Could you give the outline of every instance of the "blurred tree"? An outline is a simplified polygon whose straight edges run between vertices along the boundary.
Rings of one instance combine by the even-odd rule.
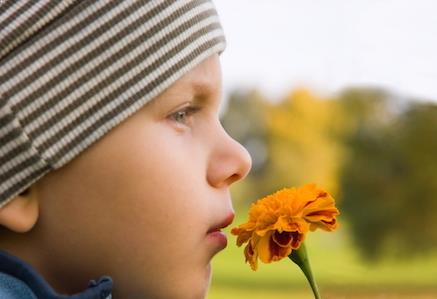
[[[308,90],[303,88],[295,91],[286,96],[284,100],[277,104],[268,101],[259,93],[255,91],[243,92],[234,92],[230,98],[227,113],[222,117],[222,122],[227,131],[247,148],[251,154],[253,162],[252,170],[247,179],[233,189],[237,189],[234,198],[241,198],[247,202],[253,201],[280,188],[304,184],[310,181],[322,185],[333,193],[337,192],[338,172],[341,166],[338,162],[341,157],[341,145],[337,139],[339,135],[336,131],[337,107],[336,103],[316,96]]]
[[[345,136],[345,141],[349,148],[349,155],[345,162],[340,180],[342,193],[341,209],[349,219],[354,239],[364,256],[370,259],[378,258],[389,251],[396,254],[420,253],[437,247],[437,226],[433,220],[433,212],[437,210],[437,171],[437,160],[435,156],[437,149],[437,107],[431,104],[414,103],[401,113],[394,111],[392,103],[382,91],[354,90],[347,92],[340,96],[340,101],[349,117],[349,122],[354,123]]]
[[[403,216],[405,220],[402,224],[396,231],[395,238],[404,241],[408,249],[415,249],[416,251],[433,249],[437,248],[437,224],[435,220],[435,212],[437,212],[437,110],[437,106],[433,104],[414,104],[403,116],[401,120],[397,131],[402,133],[399,136],[399,146],[403,160],[402,170],[404,175],[404,182],[409,188],[405,190],[404,199]]]
[[[291,93],[277,105],[272,105],[267,116],[268,130],[269,163],[266,169],[267,175],[263,179],[270,187],[268,193],[280,188],[288,186],[297,186],[309,182],[313,182],[322,186],[335,195],[337,191],[337,179],[341,158],[342,148],[337,139],[338,135],[336,121],[338,108],[335,101],[319,97],[305,88],[300,88]]]

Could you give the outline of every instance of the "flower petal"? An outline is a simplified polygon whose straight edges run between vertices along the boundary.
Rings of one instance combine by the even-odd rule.
[[[335,207],[335,203],[333,198],[329,194],[325,193],[321,193],[319,197],[314,201],[307,205],[304,209],[303,214],[303,218],[310,223],[310,230],[315,230],[316,228],[320,228],[324,230],[331,231],[337,228],[337,222],[335,218],[339,213],[338,209]]]
[[[293,238],[293,236],[291,232],[281,232],[275,231],[272,235],[272,239],[278,246],[283,247],[287,247],[290,245]]]
[[[300,245],[303,241],[305,235],[296,231],[292,232],[281,232],[283,233],[276,232],[272,234],[272,240],[278,245],[276,246],[285,247],[291,247],[292,249],[296,249],[300,247]]]
[[[237,239],[237,246],[239,247],[243,244],[250,240],[251,237],[253,232],[242,229],[240,227],[236,227],[231,230],[231,234],[238,236]]]
[[[252,270],[255,271],[257,270],[258,266],[258,255],[254,250],[251,243],[249,242],[246,246],[244,252],[246,260],[247,263],[248,261],[250,265]]]
[[[273,261],[277,261],[282,259],[290,254],[292,250],[291,244],[288,246],[279,246],[277,242],[274,240],[273,236],[275,232],[268,232],[265,236],[261,238],[255,251],[258,251],[258,255],[261,261],[265,263],[270,263]],[[290,244],[292,241],[290,238]]]
[[[270,230],[269,232],[262,237],[255,248],[261,261],[265,263],[270,263],[272,260],[272,254],[270,250],[270,241],[272,233]]]

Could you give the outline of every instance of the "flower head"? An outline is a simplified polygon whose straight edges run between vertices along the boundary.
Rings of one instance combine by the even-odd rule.
[[[334,230],[337,226],[336,217],[339,213],[334,200],[327,192],[317,188],[315,184],[308,184],[298,188],[284,188],[253,203],[250,209],[248,222],[240,225],[232,229],[231,233],[237,236],[237,246],[247,243],[244,251],[246,260],[250,265],[253,270],[257,270],[257,262],[258,258],[265,263],[269,263],[273,261],[277,261],[291,254],[292,250],[299,248],[305,238],[305,234],[309,231],[313,231],[318,228],[328,231]]]

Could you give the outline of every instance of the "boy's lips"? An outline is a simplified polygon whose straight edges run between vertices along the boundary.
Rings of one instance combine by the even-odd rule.
[[[214,232],[220,231],[221,229],[225,228],[231,224],[232,223],[235,216],[234,212],[230,212],[228,215],[219,222],[217,223],[208,230],[207,234]]]
[[[215,243],[216,248],[215,252],[217,252],[224,249],[227,245],[227,238],[225,234],[220,230],[224,228],[225,228],[231,224],[235,216],[236,215],[232,212],[231,212],[224,218],[221,221],[214,225],[208,230],[207,235],[207,239],[208,239]]]

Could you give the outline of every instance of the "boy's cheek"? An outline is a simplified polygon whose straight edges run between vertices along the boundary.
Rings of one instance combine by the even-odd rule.
[[[211,216],[210,195],[211,190],[206,181],[205,164],[202,158],[207,153],[201,153],[201,147],[183,141],[154,136],[162,146],[158,148],[144,141],[135,134],[130,137],[137,141],[117,147],[110,147],[112,160],[97,151],[82,160],[70,178],[78,179],[77,183],[60,185],[58,195],[69,195],[55,204],[57,196],[53,195],[52,202],[47,204],[47,211],[51,216],[51,220],[47,227],[57,227],[53,239],[67,235],[71,236],[67,242],[71,245],[70,249],[61,246],[60,251],[76,255],[80,251],[86,256],[87,252],[99,252],[97,260],[86,260],[86,263],[95,263],[96,271],[99,264],[103,273],[108,268],[121,280],[132,272],[147,277],[156,276],[156,272],[166,269],[161,276],[171,275],[176,279],[183,280],[187,269],[196,269],[199,277],[189,284],[202,285],[206,269],[211,257],[210,249],[205,245],[204,240]],[[74,227],[67,223],[78,223]],[[88,173],[85,177],[77,174]],[[123,165],[117,161],[126,161]]]

